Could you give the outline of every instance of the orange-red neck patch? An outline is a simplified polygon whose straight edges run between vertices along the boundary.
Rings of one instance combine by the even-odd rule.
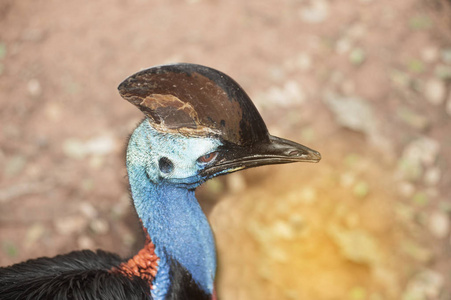
[[[146,239],[144,247],[134,256],[127,261],[112,269],[111,272],[115,273],[119,273],[124,275],[130,278],[135,277],[139,277],[147,281],[152,289],[152,282],[156,275],[157,274],[159,257],[155,253],[155,246],[152,242],[148,233],[146,229],[144,228]]]

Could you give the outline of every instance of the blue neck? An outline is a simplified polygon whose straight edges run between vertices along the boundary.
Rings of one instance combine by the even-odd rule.
[[[210,226],[195,197],[194,191],[168,183],[154,183],[149,180],[145,166],[133,163],[127,163],[133,201],[138,214],[155,245],[156,254],[160,258],[158,271],[153,283],[155,288],[152,292],[153,299],[163,299],[168,291],[171,284],[171,279],[169,275],[171,259],[175,260],[188,270],[197,284],[208,294],[213,294],[213,285],[216,267],[216,257],[214,239]]]

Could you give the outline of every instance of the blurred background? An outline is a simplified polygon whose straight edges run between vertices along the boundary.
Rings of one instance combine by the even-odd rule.
[[[451,3],[447,0],[284,0],[280,1],[158,0],[70,0],[0,0],[0,262],[2,266],[45,255],[49,256],[84,248],[110,250],[129,257],[142,245],[143,237],[130,201],[126,176],[124,150],[128,136],[143,116],[141,112],[120,97],[115,87],[127,76],[152,65],[174,62],[198,63],[219,69],[239,82],[255,102],[273,135],[289,138],[320,151],[323,157],[321,163],[271,166],[234,174],[208,182],[197,193],[215,232],[219,257],[217,288],[220,299],[332,299],[371,300],[394,299],[410,300],[451,299],[451,242],[450,238],[451,142]]]

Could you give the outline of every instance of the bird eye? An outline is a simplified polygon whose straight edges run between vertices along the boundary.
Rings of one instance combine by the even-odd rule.
[[[218,152],[212,152],[198,158],[198,162],[204,164],[211,162],[217,157]]]

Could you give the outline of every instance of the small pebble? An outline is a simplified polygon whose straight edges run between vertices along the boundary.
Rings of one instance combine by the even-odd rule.
[[[335,46],[335,50],[337,54],[344,54],[349,52],[352,46],[350,39],[346,37],[343,37],[337,41]]]
[[[404,197],[409,198],[407,197],[412,197],[415,191],[415,187],[412,183],[407,181],[403,181],[398,184],[398,190],[400,194]]]
[[[38,241],[45,233],[46,229],[45,226],[39,223],[36,223],[29,227],[25,236],[25,248],[29,248],[34,245],[34,243]]]
[[[70,158],[77,159],[81,159],[85,157],[86,153],[83,143],[79,140],[75,138],[67,138],[63,143],[63,150],[64,154]]]
[[[441,169],[435,166],[434,167],[428,168],[425,173],[424,177],[424,181],[427,185],[432,186],[434,186],[438,184],[441,178]]]
[[[396,115],[404,122],[410,126],[415,128],[416,129],[420,130],[424,130],[428,128],[430,124],[430,120],[426,117],[421,114],[410,109],[405,107],[403,107],[396,110]]]
[[[340,185],[345,188],[349,188],[350,187],[355,183],[356,179],[356,178],[355,174],[348,172],[344,173],[340,176]]]
[[[106,155],[112,152],[116,149],[116,143],[113,137],[107,134],[95,137],[85,142],[75,138],[70,138],[66,139],[63,143],[63,150],[66,155],[71,158],[80,159],[84,158],[88,155],[94,155],[101,156]]]
[[[428,227],[431,234],[436,238],[440,239],[445,238],[448,234],[449,232],[450,222],[449,218],[447,214],[439,210],[438,211],[432,212],[429,217]]]
[[[104,166],[105,162],[105,156],[97,155],[93,155],[89,160],[89,165],[92,169],[97,170],[101,169]]]
[[[135,235],[128,232],[121,234],[121,238],[122,242],[123,245],[129,247],[133,246],[136,242],[136,238]]]
[[[42,90],[40,82],[36,79],[31,79],[27,84],[27,89],[30,96],[35,97],[39,96],[42,94]]]
[[[114,204],[111,208],[111,212],[113,217],[116,218],[121,218],[128,212],[132,205],[131,202],[130,196],[128,193],[124,193],[120,198],[120,201]]]
[[[58,233],[62,235],[69,235],[82,232],[86,227],[88,222],[86,218],[80,215],[75,215],[73,216],[68,216],[59,218],[54,221],[54,224]]]
[[[421,57],[425,62],[429,62],[429,63],[433,62],[437,60],[439,56],[439,52],[437,47],[431,46],[429,46],[421,50]]]
[[[95,247],[95,243],[90,237],[83,235],[79,237],[77,241],[77,244],[80,249],[91,249]]]
[[[446,63],[451,63],[451,48],[444,48],[446,49],[442,49],[441,54],[442,60]]]
[[[406,290],[403,295],[402,299],[406,299],[408,300],[412,299],[417,300],[438,299],[441,292],[444,284],[444,280],[443,275],[435,271],[431,270],[427,270],[418,274],[411,279],[410,280],[407,285]]]
[[[410,160],[415,163],[422,163],[427,166],[431,166],[435,161],[437,157],[438,153],[440,149],[440,144],[435,140],[431,138],[425,137],[421,137],[409,143],[405,148],[402,155],[404,159]]]
[[[314,24],[315,23],[320,23],[326,20],[329,14],[329,5],[327,1],[321,0],[314,0],[316,1],[311,1],[309,6],[301,10],[300,15],[301,19],[305,22]]]
[[[439,105],[443,103],[445,99],[446,95],[446,86],[444,81],[439,79],[433,78],[427,81],[425,85],[425,89],[424,93],[426,98],[431,104],[435,105]]]
[[[109,135],[105,134],[106,135],[102,135],[92,138],[85,143],[84,146],[86,153],[90,154],[101,155],[105,155],[111,153],[115,148],[115,141],[113,137]]]
[[[52,121],[59,121],[61,120],[63,115],[63,111],[62,107],[58,104],[54,103],[47,103],[45,106],[45,113],[48,119]]]
[[[301,201],[306,204],[311,204],[317,201],[317,193],[315,189],[310,187],[305,187],[300,191],[299,196]]]
[[[304,103],[307,99],[306,94],[299,83],[293,80],[291,80],[284,83],[283,87],[273,86],[267,90],[257,96],[261,100],[257,100],[264,105],[270,108],[277,105],[279,108],[280,106],[293,108],[293,105],[298,105]]]
[[[373,108],[370,102],[365,99],[354,97],[343,97],[343,96],[331,93],[326,93],[324,96],[324,102],[333,113],[337,123],[342,126],[360,132],[371,135],[378,130],[378,123],[375,117]]]
[[[430,262],[433,257],[433,253],[427,248],[419,245],[414,242],[402,241],[403,245],[402,246],[404,252],[410,257],[419,262],[426,263],[426,262]]]
[[[239,193],[243,191],[246,187],[246,182],[244,176],[243,177],[242,173],[233,173],[226,177],[228,187],[230,192],[235,193]]]
[[[367,31],[366,27],[364,23],[355,23],[348,29],[347,34],[350,37],[355,40],[363,37],[366,36],[367,32]]]
[[[310,56],[308,54],[304,53],[300,53],[296,58],[295,63],[296,66],[300,69],[304,71],[311,69],[312,64],[312,60]]]
[[[317,199],[316,190],[310,187],[306,187],[299,190],[294,190],[288,193],[286,197],[287,201],[294,205],[295,206],[298,204],[305,204],[309,205],[314,203]]]
[[[266,255],[270,256],[268,257],[278,263],[287,263],[290,259],[290,258],[285,248],[281,247],[283,246],[273,245],[275,246],[272,246],[270,251],[267,252],[270,252]]]
[[[107,221],[106,220],[97,218],[97,219],[92,220],[90,224],[90,228],[92,229],[94,233],[99,234],[105,234],[109,232],[109,225]]]
[[[274,222],[271,229],[272,231],[273,236],[287,240],[291,240],[295,238],[295,233],[292,226],[291,225],[283,221],[279,220],[275,222]]]
[[[380,244],[377,242],[377,238],[371,233],[365,230],[359,228],[347,230],[338,226],[330,226],[328,231],[333,240],[340,250],[343,256],[353,262],[372,265],[380,262],[381,256]]]
[[[84,201],[85,202],[81,202],[79,206],[79,209],[83,214],[84,215],[89,218],[92,219],[98,216],[98,213],[96,209],[91,203]]]

